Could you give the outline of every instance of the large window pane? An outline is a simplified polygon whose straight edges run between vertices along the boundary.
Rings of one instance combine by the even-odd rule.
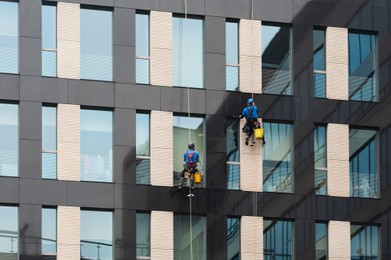
[[[189,228],[190,219],[188,215],[174,215],[174,260],[186,260],[190,259],[190,237]],[[192,215],[192,246],[193,260],[206,260],[206,222],[205,217],[200,216]]]
[[[0,254],[4,259],[11,260],[18,260],[18,242],[19,244],[18,237],[18,207],[0,206]]]
[[[326,136],[326,126],[316,126],[314,130],[314,155],[315,177],[315,191],[317,195],[326,195],[327,193],[327,150],[326,143],[327,145]]]
[[[150,214],[148,213],[137,213],[136,216],[136,259],[150,259],[151,254],[150,250]]]
[[[262,25],[262,83],[263,93],[271,94],[290,95],[292,94],[291,69],[291,35],[291,28],[287,26]]]
[[[350,195],[353,197],[370,197],[374,198],[379,197],[378,187],[379,177],[377,162],[377,154],[376,131],[372,130],[354,129],[350,129],[349,138],[350,164]]]
[[[240,156],[239,148],[240,134],[239,127],[240,129],[239,121],[235,120],[227,119],[226,132],[226,143],[227,151],[226,149],[227,171],[227,189],[239,189],[240,181],[240,161],[239,154]]]
[[[320,98],[325,98],[326,96],[326,74],[324,73],[314,73],[314,96]]]
[[[226,89],[235,91],[239,89],[239,26],[238,22],[226,22]]]
[[[145,84],[149,84],[149,72],[150,74],[149,67],[150,61],[149,59],[145,59],[137,58],[136,61],[136,83]]]
[[[113,158],[112,153],[113,141],[112,112],[106,111],[88,110],[82,109],[80,121],[81,125],[81,181],[87,181],[112,182],[112,162]]]
[[[42,107],[42,178],[56,179],[57,173],[56,175],[57,168],[57,124],[57,115],[56,107]]]
[[[264,126],[265,132],[270,133],[264,137],[267,144],[263,149],[263,190],[267,192],[293,192],[292,178],[292,125],[287,124],[264,122]]]
[[[55,77],[57,68],[57,41],[56,32],[57,28],[56,27],[57,23],[56,10],[56,5],[48,5],[44,4],[46,5],[42,5],[42,76],[48,76]]]
[[[240,219],[238,218],[227,218],[227,260],[239,260],[240,258]]]
[[[18,106],[11,104],[0,104],[0,176],[18,176],[18,131],[19,133],[18,124]]]
[[[203,180],[200,187],[205,187],[206,174],[204,170],[205,170],[205,160],[204,137],[204,118],[177,116],[173,116],[173,136],[174,144],[173,142],[174,164],[174,185],[179,185],[179,177],[181,172],[183,168],[184,158],[184,152],[188,149],[189,139],[189,128],[190,130],[190,137],[191,143],[195,143],[195,150],[198,151],[200,156],[198,166],[199,170],[203,172]]]
[[[316,242],[316,260],[325,260],[327,259],[328,251],[328,239],[327,224],[325,223],[316,223],[315,226],[315,233],[316,239],[315,244]]]
[[[80,58],[80,75],[82,79],[102,80],[111,81],[112,79],[112,54],[113,50],[112,43],[112,12],[108,11],[88,9],[81,9],[80,12]]]
[[[113,216],[112,212],[92,211],[82,210],[80,216],[80,247],[81,259],[96,260],[109,260],[113,259]]]
[[[150,184],[150,118],[149,114],[137,113],[136,116],[136,184]]]
[[[313,56],[314,70],[323,71],[327,70],[326,69],[325,48],[325,31],[320,29],[315,29],[313,32]]]
[[[18,21],[18,3],[16,2],[0,1],[0,72],[5,73],[18,73],[18,60],[19,56],[18,39],[19,32],[18,29],[19,28]]]
[[[173,82],[174,86],[178,86],[198,88],[203,88],[203,58],[204,54],[203,47],[204,43],[203,24],[203,20],[199,19],[188,18],[186,19],[178,17],[173,17]]]
[[[228,66],[227,64],[226,69],[226,89],[229,90],[234,91],[238,91],[239,89],[239,67],[237,66]]]
[[[293,243],[293,222],[288,221],[270,220],[264,220],[264,229],[263,233],[264,239],[264,260],[273,260],[277,259],[282,260],[288,260],[293,259],[292,253]]]
[[[349,32],[348,41],[349,39],[349,97],[351,100],[370,101],[377,101],[377,79],[376,81],[377,73],[377,50],[376,35],[372,34],[364,33]]]
[[[57,225],[57,210],[54,208],[42,208],[42,255],[55,255],[57,251],[57,231],[56,233]]]
[[[149,51],[149,14],[137,13],[136,16],[136,83],[149,84],[149,60],[150,56]]]
[[[379,259],[379,226],[351,225],[351,260],[375,260]]]

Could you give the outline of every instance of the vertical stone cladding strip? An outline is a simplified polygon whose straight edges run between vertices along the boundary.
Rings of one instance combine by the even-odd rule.
[[[348,30],[345,28],[328,27],[326,31],[326,89],[326,94],[327,98],[331,99],[348,100]]]
[[[328,124],[327,129],[327,164],[328,168],[327,185],[328,195],[333,196],[348,197],[350,196],[349,187],[349,143],[349,126],[342,124]]]
[[[172,212],[156,211],[152,211],[151,214],[151,259],[157,260],[161,260],[174,259],[174,243],[173,245],[174,237],[174,218]]]
[[[329,260],[351,260],[351,235],[350,222],[340,221],[330,221],[328,225],[328,231],[329,239],[328,243],[329,255]]]
[[[57,120],[58,157],[57,169],[58,175],[58,180],[80,181],[80,105],[62,104],[58,104],[57,111],[58,115]]]
[[[250,146],[251,140],[249,141],[249,145],[245,145],[246,133],[240,132],[241,137],[240,140],[240,189],[244,191],[262,192],[263,184],[263,173],[262,166],[263,168],[262,153],[262,140],[256,140],[254,146]],[[241,130],[244,125],[246,120],[242,118],[241,123]],[[262,119],[258,119],[260,122],[262,125]]]
[[[57,211],[57,259],[61,260],[80,259],[80,208],[78,207],[58,206]]]
[[[240,233],[241,255],[241,260],[263,260],[263,217],[247,216],[242,216],[241,221]]]
[[[173,47],[172,40],[172,13],[166,12],[151,11],[150,14],[150,59],[151,68],[150,77],[152,85],[167,86],[173,86],[172,73],[172,51]]]
[[[172,112],[158,111],[151,111],[151,185],[163,186],[172,187],[173,185],[173,126],[172,119],[173,121],[173,116]]]
[[[239,59],[240,65],[239,69],[240,89],[241,92],[256,93],[262,93],[262,88],[261,84],[262,80],[261,65],[262,62],[261,57],[261,21],[255,21],[245,19],[241,19],[239,25]]]
[[[57,62],[58,74],[58,78],[80,79],[80,4],[69,3],[61,2],[57,2],[57,21],[58,27],[57,38],[58,58]]]

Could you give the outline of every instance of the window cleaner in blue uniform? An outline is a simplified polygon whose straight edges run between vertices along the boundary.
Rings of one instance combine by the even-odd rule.
[[[198,172],[198,167],[197,163],[199,162],[199,154],[196,150],[195,152],[195,147],[194,143],[192,143],[188,145],[188,149],[184,153],[184,167],[181,173],[179,188],[180,190],[183,186],[184,180],[184,176],[185,172],[189,172],[189,177],[191,181],[191,187],[194,188],[194,184],[193,175]]]
[[[254,136],[254,129],[256,128],[260,128],[260,124],[258,121],[258,108],[255,104],[253,99],[249,98],[247,101],[247,107],[243,109],[242,113],[240,117],[241,118],[246,118],[246,123],[242,130],[247,134],[247,137],[245,143],[247,146],[251,137],[251,145],[252,147],[255,143]],[[264,135],[262,139],[264,145],[265,143]]]

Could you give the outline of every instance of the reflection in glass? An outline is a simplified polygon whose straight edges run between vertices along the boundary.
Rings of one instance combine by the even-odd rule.
[[[150,184],[150,114],[138,113],[136,115],[136,184]]]
[[[316,260],[325,260],[327,259],[328,251],[328,239],[327,224],[325,223],[316,223],[315,226],[315,230],[316,242],[315,240],[316,246]]]
[[[42,65],[42,75],[45,76],[55,77],[57,68],[57,46],[56,41],[57,43],[56,30],[57,21],[56,14],[56,5],[42,5]]]
[[[16,2],[0,1],[0,72],[5,73],[18,73],[19,57],[18,38],[19,34],[18,27],[19,29],[18,20],[18,3]]]
[[[112,182],[113,156],[112,157],[113,127],[112,112],[108,111],[102,111],[82,109],[80,113],[81,140],[81,181],[88,181]]]
[[[320,29],[315,29],[313,32],[313,56],[314,70],[322,71],[326,71],[325,56],[325,31]]]
[[[186,19],[178,17],[173,17],[173,82],[174,86],[199,88],[203,88],[203,58],[204,54],[203,49],[204,49],[203,20],[199,19],[188,18]]]
[[[292,94],[291,71],[291,35],[291,28],[287,26],[282,26],[262,25],[262,81],[263,93],[271,94],[290,95]]]
[[[56,231],[57,223],[57,210],[54,208],[42,208],[42,240],[41,238],[42,246],[42,255],[52,255],[56,254],[57,250],[57,235]]]
[[[80,249],[81,259],[98,260],[109,260],[113,259],[113,212],[93,211],[81,210],[80,215]]]
[[[80,77],[83,79],[101,80],[112,81],[112,54],[113,50],[112,41],[112,12],[110,11],[87,9],[80,9]]]
[[[174,215],[174,260],[186,260],[191,259],[190,256],[189,226],[189,215]],[[206,260],[206,222],[205,217],[194,215],[192,217],[192,242],[193,260]]]
[[[240,165],[228,164],[227,165],[227,189],[238,190],[240,189]]]
[[[265,122],[264,125],[265,132],[274,134],[264,136],[267,144],[263,149],[263,190],[266,192],[293,192],[292,178],[292,126],[289,124],[285,124]]]
[[[326,195],[327,193],[327,150],[326,143],[326,127],[322,126],[316,126],[314,130],[314,155],[315,177],[315,191],[317,195]]]
[[[239,89],[239,67],[237,66],[228,66],[227,64],[226,69],[226,84],[227,90],[238,91]]]
[[[227,218],[227,260],[239,260],[240,258],[240,219],[238,218]]]
[[[18,247],[19,243],[18,238],[18,208],[16,207],[4,206],[0,206],[0,254],[4,259],[11,260],[18,260]]]
[[[373,34],[349,32],[348,41],[349,39],[349,97],[351,100],[368,101],[377,101],[377,85],[376,78],[377,56],[376,36]]]
[[[351,226],[351,260],[361,260],[363,259],[368,260],[375,260],[379,259],[379,227],[377,226],[352,225]]]
[[[350,171],[350,195],[353,197],[366,197],[375,198],[379,197],[378,187],[379,173],[378,175],[377,157],[376,131],[372,130],[354,129],[350,129],[349,135]]]
[[[264,228],[263,232],[264,240],[264,260],[272,260],[276,259],[287,260],[293,259],[292,253],[293,243],[293,232],[292,234],[293,226],[293,222],[288,221],[270,220],[263,220]]]
[[[229,90],[235,91],[239,90],[239,32],[239,26],[238,22],[226,22],[226,89]]]
[[[240,133],[239,128],[240,128],[238,120],[227,119],[226,132],[226,143],[227,151],[226,149],[227,171],[227,189],[234,189],[238,190],[240,183],[240,168],[239,147]]]
[[[203,173],[203,180],[200,186],[205,187],[206,178],[205,167],[205,161],[204,138],[204,119],[198,117],[174,116],[173,119],[173,136],[174,170],[174,185],[179,185],[180,174],[183,168],[184,158],[184,152],[188,149],[189,137],[189,127],[190,129],[190,138],[191,142],[195,144],[195,148],[199,153],[200,156],[198,166],[199,170]]]
[[[57,53],[52,51],[42,51],[42,74],[43,76],[54,77],[56,76],[57,58]]]
[[[150,63],[149,59],[138,59],[137,57],[136,62],[136,83],[143,84],[149,84],[149,61]]]
[[[143,159],[139,157],[137,157],[136,160],[136,183],[139,184],[143,184],[147,185],[150,184],[150,158],[146,159]]]
[[[326,96],[326,74],[322,73],[314,73],[314,96],[320,98],[325,98]]]
[[[151,254],[150,249],[151,251],[150,245],[151,247],[150,240],[150,214],[148,213],[136,213],[136,259],[150,259]]]
[[[0,104],[0,176],[18,176],[18,144],[19,146],[18,138],[18,134],[19,130],[18,125],[18,105],[10,104]]]
[[[56,113],[57,113],[56,107],[42,107],[42,178],[54,179],[58,176],[56,175],[57,169],[57,132],[56,134],[57,128],[57,117]]]
[[[149,51],[149,14],[137,13],[136,16],[136,83],[149,84],[149,60],[150,56]]]

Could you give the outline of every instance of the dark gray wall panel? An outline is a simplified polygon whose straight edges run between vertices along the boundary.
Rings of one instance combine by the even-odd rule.
[[[92,5],[101,6],[110,7],[114,6],[114,0],[69,0],[66,2],[73,3],[78,3],[88,5]]]
[[[114,64],[113,68],[114,76],[114,81],[117,83],[131,83],[135,82],[135,47],[115,45],[114,48]]]
[[[33,178],[37,179],[41,178],[42,174],[41,165],[41,161],[42,145],[41,141],[31,140],[25,140],[21,139],[19,142],[19,149],[20,147],[19,156],[19,174],[21,178],[27,178],[31,179]]]
[[[42,106],[40,102],[35,102],[21,101],[19,105],[19,139],[41,140],[42,136]]]
[[[251,16],[251,0],[244,0],[240,1],[234,0],[206,0],[205,5],[205,14],[208,15],[225,17],[232,18],[242,18],[249,19]]]
[[[164,88],[154,87],[147,85],[136,85],[124,84],[116,83],[115,86],[115,103],[117,107],[128,108],[136,108],[144,110],[160,110],[161,105],[160,104],[160,93]]]
[[[133,1],[125,0],[114,0],[114,5],[117,7],[121,7],[137,9],[148,10],[159,10],[159,0],[131,0]]]
[[[67,84],[68,84],[66,79],[61,79],[45,77],[42,77],[42,102],[51,103],[61,103],[66,104],[67,102]]]
[[[134,184],[136,183],[136,160],[135,162],[136,154],[136,148],[133,146],[114,146],[114,156],[113,160],[114,164],[114,179],[115,183]]]
[[[20,76],[20,100],[31,101],[35,101],[40,102],[42,98],[42,78],[40,77]]]
[[[19,255],[19,259],[41,259],[41,225],[42,221],[41,214],[41,205],[36,205],[20,204],[19,207]]]
[[[113,41],[114,45],[135,46],[135,9],[120,8],[116,7],[114,8],[113,25]]]
[[[68,182],[68,206],[76,206],[94,208],[114,208],[114,184],[110,183],[84,182]]]
[[[315,259],[316,253],[314,245],[315,245],[315,221],[311,220],[296,219],[294,225],[294,240],[297,243],[294,243],[294,247],[293,251],[295,255],[295,259]]]
[[[19,193],[20,189],[19,182],[19,178],[13,177],[3,177],[3,175],[0,179],[0,193],[1,203],[19,203]]]
[[[214,53],[225,54],[225,38],[226,34],[225,29],[225,25],[226,19],[222,17],[205,16],[205,24],[204,28],[205,32],[205,52],[208,53]]]
[[[22,75],[37,76],[42,76],[41,55],[41,38],[20,37],[19,40],[20,51],[19,64],[20,74]]]
[[[41,38],[41,5],[42,1],[36,0],[20,0],[19,3],[19,32],[20,36],[25,37],[30,37]]]
[[[221,54],[206,53],[205,56],[205,88],[207,89],[220,90],[225,90],[226,88],[226,71],[225,67],[226,61],[226,56]]]
[[[216,215],[208,214],[206,221],[207,225],[207,233],[206,231],[207,237],[207,259],[222,260],[227,260],[227,221],[224,215]],[[209,231],[214,231],[212,232],[208,232]]]
[[[0,99],[17,100],[19,100],[20,90],[20,78],[18,75],[4,74],[0,74]]]
[[[136,250],[134,246],[131,246],[136,244],[136,212],[133,210],[114,210],[114,229],[113,231],[115,244],[114,253],[116,259],[134,259],[136,254]]]
[[[291,23],[293,19],[293,6],[292,1],[280,0],[275,0],[271,1],[267,0],[261,0],[259,1],[254,1],[254,19],[265,21],[276,22]]]
[[[190,112],[192,113],[201,114],[205,114],[205,94],[206,94],[205,90],[198,89],[194,89],[190,88],[190,89],[185,88],[181,88],[182,95],[181,104],[181,110],[179,111],[183,112],[188,113],[189,109],[188,108],[188,94],[190,98]],[[178,103],[178,100],[174,101]]]
[[[114,107],[114,84],[110,82],[95,81],[83,80],[68,80],[68,102],[72,104],[77,104],[91,106],[110,107]]]
[[[181,109],[181,100],[182,92],[180,88],[167,87],[165,88],[161,88],[161,110],[166,111],[180,111]]]
[[[114,137],[114,145],[131,146],[136,146],[136,136],[135,132],[136,124],[136,110],[117,108],[114,111],[114,125],[113,129],[115,134]]]
[[[224,115],[225,99],[225,93],[221,91],[207,91],[205,104],[206,102],[206,114],[209,115]]]

